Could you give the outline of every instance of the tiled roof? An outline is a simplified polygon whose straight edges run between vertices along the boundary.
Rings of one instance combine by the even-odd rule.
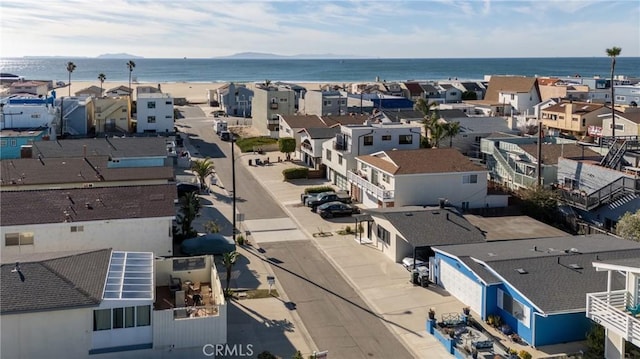
[[[519,93],[527,93],[536,85],[536,77],[508,76],[491,76],[484,100],[489,103],[494,102],[499,102],[499,92],[504,91]]]
[[[593,235],[589,236],[571,236],[518,240],[496,241],[477,244],[456,245],[438,247],[439,250],[459,258],[469,257],[484,263],[546,313],[564,311],[573,311],[584,310],[586,293],[605,291],[607,283],[606,272],[596,272],[591,262],[636,258],[636,263],[640,263],[640,243],[603,235]],[[614,277],[614,289],[624,288],[620,277]],[[517,268],[523,268],[526,274],[519,274]],[[577,268],[572,268],[571,264],[576,264]]]
[[[575,144],[543,144],[541,149],[542,153],[542,163],[546,165],[557,165],[559,157],[570,158],[580,158],[584,156],[587,159],[600,159],[602,156],[588,147]],[[537,158],[537,144],[523,144],[519,146],[526,152],[536,158]]]
[[[173,168],[169,166],[155,167],[136,167],[108,168],[108,156],[96,156],[85,159],[81,157],[38,158],[32,158],[5,160],[0,161],[0,183],[5,185],[14,184],[26,185],[43,184],[79,183],[144,180],[160,179],[169,181],[173,179]],[[94,168],[98,169],[101,176],[100,178]]]
[[[35,159],[39,153],[44,158],[49,157],[73,157],[96,156],[111,156],[115,158],[138,157],[156,157],[167,156],[166,139],[161,137],[129,137],[125,138],[111,137],[112,138],[70,139],[55,141],[39,141],[32,146],[34,151],[33,156]]]
[[[575,102],[571,103],[567,102],[556,104],[548,107],[542,110],[544,112],[552,112],[565,113],[567,105],[571,105],[573,106],[572,110],[572,114],[583,113],[587,113],[603,108],[604,104],[591,103],[583,102]]]
[[[430,84],[420,84],[424,91],[430,93],[437,93],[439,92],[437,88]]]
[[[487,171],[482,167],[475,164],[457,150],[450,148],[443,148],[439,149],[428,149],[406,150],[385,151],[381,153],[369,155],[359,156],[358,159],[393,175],[439,173],[464,172]],[[386,155],[386,159],[380,158]]]
[[[418,96],[424,92],[423,88],[421,87],[419,83],[415,82],[405,82],[404,84],[411,96]]]
[[[32,312],[63,309],[86,306],[97,306],[101,301],[112,249],[103,249],[72,254],[64,253],[51,253],[49,258],[31,261],[21,261],[19,267],[25,278],[24,283],[20,279],[18,273],[11,272],[15,267],[15,262],[1,264],[0,299],[0,312],[4,314],[19,312]]]
[[[4,226],[88,221],[141,218],[170,217],[175,215],[174,201],[177,197],[177,191],[174,183],[164,185],[155,185],[120,187],[105,187],[74,189],[62,189],[19,191],[8,191],[2,192],[2,201],[0,205],[0,225]]]
[[[9,86],[12,87],[25,87],[25,86],[29,87],[36,86],[40,86],[47,85],[47,82],[35,81],[21,81],[23,82],[17,81],[19,82],[14,82]]]
[[[386,218],[400,233],[406,241],[415,247],[454,244],[463,244],[484,242],[484,237],[481,231],[471,224],[463,217],[456,212],[447,208],[443,209],[421,209],[404,208],[403,207],[387,210],[383,209],[379,210],[366,210],[373,216],[380,216]]]
[[[543,86],[552,85],[560,81],[559,79],[555,78],[538,78],[538,83]]]

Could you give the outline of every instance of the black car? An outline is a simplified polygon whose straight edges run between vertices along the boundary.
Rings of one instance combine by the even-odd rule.
[[[199,193],[200,188],[197,184],[187,183],[176,183],[178,195],[179,198],[185,196],[189,193],[195,192],[196,194]]]
[[[338,201],[333,202],[329,202],[318,206],[316,210],[322,218],[332,218],[338,216],[351,216],[352,214],[361,213],[358,207]]]

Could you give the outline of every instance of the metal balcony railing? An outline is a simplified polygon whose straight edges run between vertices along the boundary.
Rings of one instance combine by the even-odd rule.
[[[352,171],[348,171],[347,176],[347,180],[358,187],[363,189],[378,199],[384,201],[389,201],[394,199],[395,195],[395,190],[387,190],[368,181],[367,179]]]
[[[586,316],[595,322],[620,335],[626,340],[637,346],[640,346],[640,319],[625,310],[633,303],[633,297],[631,293],[625,290],[617,290],[619,291],[592,293],[587,294],[587,299]]]
[[[591,194],[588,194],[568,188],[559,187],[559,192],[563,201],[571,206],[587,210],[590,210],[598,207],[601,205],[612,202],[628,194],[640,194],[640,179],[635,179],[627,177],[621,177],[616,180],[609,183]]]

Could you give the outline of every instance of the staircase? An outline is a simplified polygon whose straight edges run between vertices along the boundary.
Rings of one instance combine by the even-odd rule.
[[[609,150],[606,155],[601,161],[601,166],[613,169],[619,169],[619,167],[626,151],[633,150],[640,150],[640,145],[639,136],[625,136],[623,137],[605,137],[601,139],[601,146],[609,146]]]
[[[588,195],[584,193],[568,189],[560,188],[560,194],[562,201],[574,207],[589,211],[605,204],[610,203],[620,205],[618,202],[631,200],[640,194],[640,179],[635,179],[627,177],[621,177],[616,180],[604,186],[598,190]]]

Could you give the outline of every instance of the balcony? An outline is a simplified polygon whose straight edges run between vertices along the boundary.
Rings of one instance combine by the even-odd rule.
[[[333,141],[333,148],[334,150],[343,152],[348,151],[348,144],[346,143],[341,143]]]
[[[270,105],[270,109],[274,109],[272,110],[278,109],[278,103],[271,103]]]
[[[360,175],[350,170],[347,174],[347,179],[349,182],[366,191],[373,196],[380,200],[385,201],[393,201],[395,196],[394,190],[387,190],[380,186],[375,185]]]
[[[602,325],[606,328],[615,332],[626,340],[640,347],[640,319],[625,310],[633,303],[633,295],[629,292],[625,290],[619,290],[617,291],[593,293],[587,294],[587,299],[586,316],[595,322]]]

